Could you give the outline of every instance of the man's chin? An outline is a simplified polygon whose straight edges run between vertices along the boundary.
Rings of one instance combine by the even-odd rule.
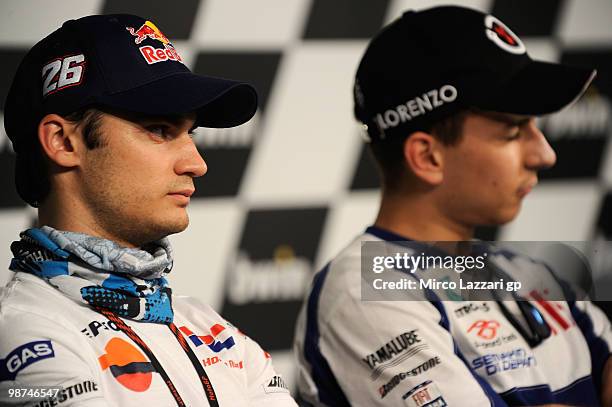
[[[501,226],[506,224],[514,220],[518,215],[520,211],[521,205],[520,203],[514,207],[505,209],[499,212],[491,223],[491,226]]]
[[[156,236],[151,236],[151,240],[158,240],[171,235],[179,233],[183,231],[188,227],[189,223],[189,218],[185,211],[183,216],[175,217],[171,219],[158,220],[158,221],[148,225],[148,229]]]
[[[174,222],[167,224],[165,228],[166,230],[166,236],[182,232],[183,231],[188,227],[189,223],[189,218],[186,212],[184,218],[174,220]]]

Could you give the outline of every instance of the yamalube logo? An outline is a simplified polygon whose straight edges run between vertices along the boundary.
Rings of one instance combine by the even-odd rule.
[[[455,101],[458,95],[457,89],[450,84],[446,84],[439,89],[432,89],[408,101],[375,116],[375,121],[380,129],[384,130],[395,127],[418,116],[423,115],[447,103]]]
[[[522,41],[503,23],[498,19],[490,14],[485,17],[486,34],[488,38],[505,51],[518,55],[526,53],[526,48]]]

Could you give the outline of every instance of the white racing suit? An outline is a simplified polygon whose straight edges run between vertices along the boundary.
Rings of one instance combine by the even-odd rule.
[[[405,239],[385,230],[370,226],[365,234],[356,239],[315,276],[297,324],[294,350],[298,361],[298,388],[302,399],[313,405],[344,406],[475,406],[540,405],[555,403],[577,406],[599,406],[603,368],[609,357],[612,341],[612,331],[607,317],[589,301],[553,301],[529,298],[550,328],[550,336],[533,348],[505,316],[497,301],[362,301],[361,274],[361,255],[362,241],[397,241]],[[519,315],[516,302],[505,302],[514,315]]]
[[[30,274],[18,272],[5,288],[0,290],[0,405],[20,405],[26,401],[22,393],[15,393],[18,389],[33,390],[61,388],[54,398],[39,399],[26,404],[36,406],[173,406],[177,404],[168,387],[140,347],[112,322],[88,306],[79,304],[62,294],[44,280]],[[270,357],[259,345],[236,329],[209,307],[192,298],[173,296],[174,323],[203,367],[220,406],[296,406],[284,382],[274,371]],[[204,387],[186,353],[167,325],[122,319],[138,335],[159,361],[186,406],[208,406]]]

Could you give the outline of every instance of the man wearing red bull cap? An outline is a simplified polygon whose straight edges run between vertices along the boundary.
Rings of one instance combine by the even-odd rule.
[[[189,134],[195,127],[233,127],[248,121],[257,109],[257,95],[249,84],[192,74],[172,45],[153,23],[132,15],[106,15],[71,20],[35,45],[22,60],[5,103],[5,127],[16,153],[16,184],[19,195],[38,210],[38,227],[26,230],[11,247],[13,279],[0,292],[0,404],[107,406],[114,405],[197,406],[296,406],[284,382],[274,371],[269,354],[207,306],[194,299],[173,295],[166,278],[173,265],[172,249],[166,236],[183,231],[188,225],[187,207],[194,190],[193,178],[204,175],[208,169]]]
[[[531,60],[521,40],[496,17],[466,8],[450,6],[408,12],[382,30],[369,44],[358,67],[354,90],[355,114],[366,130],[370,148],[382,174],[382,198],[376,223],[359,236],[316,275],[297,324],[295,350],[299,365],[298,384],[301,397],[314,406],[412,406],[612,406],[611,326],[605,315],[589,301],[576,301],[569,295],[552,299],[529,291],[492,299],[484,290],[479,301],[471,301],[452,288],[449,278],[470,277],[471,271],[437,274],[450,262],[465,260],[460,248],[469,248],[466,254],[483,253],[470,259],[492,273],[516,284],[518,277],[540,278],[553,288],[565,287],[554,278],[552,269],[515,252],[498,250],[482,242],[472,242],[475,226],[505,224],[517,215],[523,198],[536,184],[538,171],[554,165],[556,155],[536,125],[535,116],[556,112],[581,96],[595,75],[595,71]],[[446,251],[424,242],[446,241]],[[404,260],[409,257],[415,265],[408,273]],[[445,277],[436,280],[443,285],[432,286],[430,275]],[[497,280],[481,280],[491,291]],[[424,265],[443,257],[445,265]],[[387,256],[366,257],[370,250]]]

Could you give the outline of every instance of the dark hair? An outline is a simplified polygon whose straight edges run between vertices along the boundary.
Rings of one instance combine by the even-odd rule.
[[[34,133],[30,145],[30,151],[25,151],[18,153],[28,156],[26,168],[22,169],[26,173],[17,175],[17,188],[19,193],[24,200],[34,207],[38,207],[48,195],[51,187],[50,182],[48,161],[38,140],[38,134]],[[69,114],[62,117],[68,121],[75,124],[77,128],[81,128],[83,138],[88,149],[95,149],[103,146],[104,142],[100,130],[101,119],[104,112],[96,108],[90,107]]]
[[[102,111],[95,108],[89,108],[87,109],[83,109],[72,113],[63,117],[68,121],[76,124],[77,128],[82,128],[82,134],[86,145],[89,150],[104,146],[104,144],[99,130],[103,113]]]
[[[370,151],[379,168],[381,181],[386,188],[390,190],[396,189],[409,170],[405,167],[404,150],[404,143],[410,134],[407,134],[399,137],[394,137],[384,140],[378,140],[374,141],[369,144]],[[457,143],[461,137],[464,122],[469,110],[462,110],[437,122],[426,131],[431,134],[446,145],[453,145]]]

